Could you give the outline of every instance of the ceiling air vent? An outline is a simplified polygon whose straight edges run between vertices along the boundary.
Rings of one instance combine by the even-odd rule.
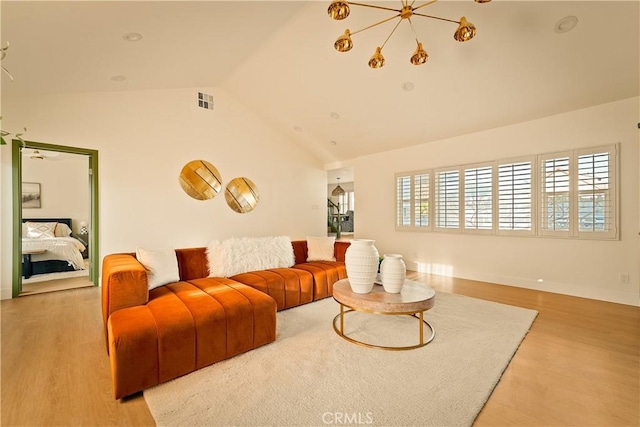
[[[213,96],[200,92],[198,92],[198,106],[203,108],[206,109],[213,110],[214,101],[213,100]]]

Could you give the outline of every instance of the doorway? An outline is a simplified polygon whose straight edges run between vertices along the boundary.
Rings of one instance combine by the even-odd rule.
[[[327,174],[327,235],[337,237],[335,239],[352,238],[355,230],[355,202],[354,179],[354,167],[345,167],[340,169],[329,170]]]
[[[99,256],[98,249],[99,245],[98,172],[98,151],[94,150],[29,141],[23,142],[12,140],[12,156],[13,174],[12,178],[13,198],[13,254],[12,297],[17,298],[22,292],[22,278],[25,274],[23,266],[27,269],[31,269],[30,260],[24,261],[31,256],[25,253],[22,242],[23,226],[23,189],[27,194],[32,187],[36,191],[42,189],[34,183],[26,184],[23,179],[24,166],[23,155],[23,150],[37,150],[37,158],[45,156],[41,153],[50,153],[49,156],[75,156],[87,165],[85,182],[88,189],[88,212],[85,218],[73,218],[70,227],[73,235],[80,237],[79,241],[85,243],[87,262],[89,270],[89,280],[93,286],[98,286],[99,270]],[[72,216],[59,210],[55,215],[46,215],[55,218],[61,215]],[[34,214],[33,217],[42,219],[42,215]],[[36,198],[40,201],[41,194],[37,193]],[[43,252],[38,249],[34,252]],[[73,220],[77,221],[73,225]],[[25,252],[33,252],[29,250]]]

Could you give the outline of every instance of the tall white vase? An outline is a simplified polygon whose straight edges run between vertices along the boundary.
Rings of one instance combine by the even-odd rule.
[[[401,292],[406,276],[406,266],[401,255],[397,254],[385,254],[381,266],[381,277],[384,290],[389,293],[397,293]]]
[[[374,244],[375,240],[363,239],[354,239],[346,250],[345,257],[345,263],[349,282],[353,292],[362,294],[369,293],[373,287],[377,274],[379,259],[379,254],[377,249]]]

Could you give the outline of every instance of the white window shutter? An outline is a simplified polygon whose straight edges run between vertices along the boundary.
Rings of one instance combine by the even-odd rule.
[[[442,230],[460,230],[461,203],[460,202],[461,193],[460,188],[460,173],[459,169],[448,169],[448,170],[435,171],[435,228]]]
[[[616,179],[616,151],[617,147],[615,145],[577,151],[577,233],[579,238],[617,238],[617,223],[616,200],[617,196]]]
[[[530,235],[534,233],[534,194],[533,157],[513,160],[500,161],[497,168],[497,174],[498,234],[521,234]]]
[[[541,235],[561,237],[570,237],[573,217],[572,212],[571,190],[572,182],[571,178],[573,165],[571,152],[561,152],[542,155],[538,156],[538,161],[540,173],[539,178],[539,229]]]
[[[484,166],[465,167],[464,172],[464,226],[465,230],[482,232],[493,232],[493,167],[490,165],[482,165]]]

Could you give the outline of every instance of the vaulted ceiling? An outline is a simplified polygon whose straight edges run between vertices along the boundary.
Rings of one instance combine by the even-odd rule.
[[[405,20],[383,49],[387,64],[379,70],[369,69],[366,61],[394,27],[391,22],[353,36],[354,49],[344,54],[333,50],[333,41],[348,28],[354,31],[390,16],[386,11],[354,7],[345,21],[332,21],[327,15],[328,1],[213,1],[61,2],[1,1],[2,47],[8,41],[11,47],[2,63],[15,77],[14,83],[2,75],[2,96],[32,96],[43,94],[220,86],[317,156],[324,164],[337,164],[363,155],[433,141],[530,120],[639,95],[640,55],[640,3],[636,1],[494,1],[482,5],[469,0],[438,2],[422,9],[423,13],[457,20],[463,15],[478,28],[476,38],[463,44],[452,39],[456,24],[418,17],[411,19],[431,59],[420,67],[408,63],[416,42]],[[559,21],[567,15],[578,17],[577,27],[565,34],[554,31]],[[143,37],[134,43],[123,38],[132,32]],[[397,8],[401,1],[375,3]]]

